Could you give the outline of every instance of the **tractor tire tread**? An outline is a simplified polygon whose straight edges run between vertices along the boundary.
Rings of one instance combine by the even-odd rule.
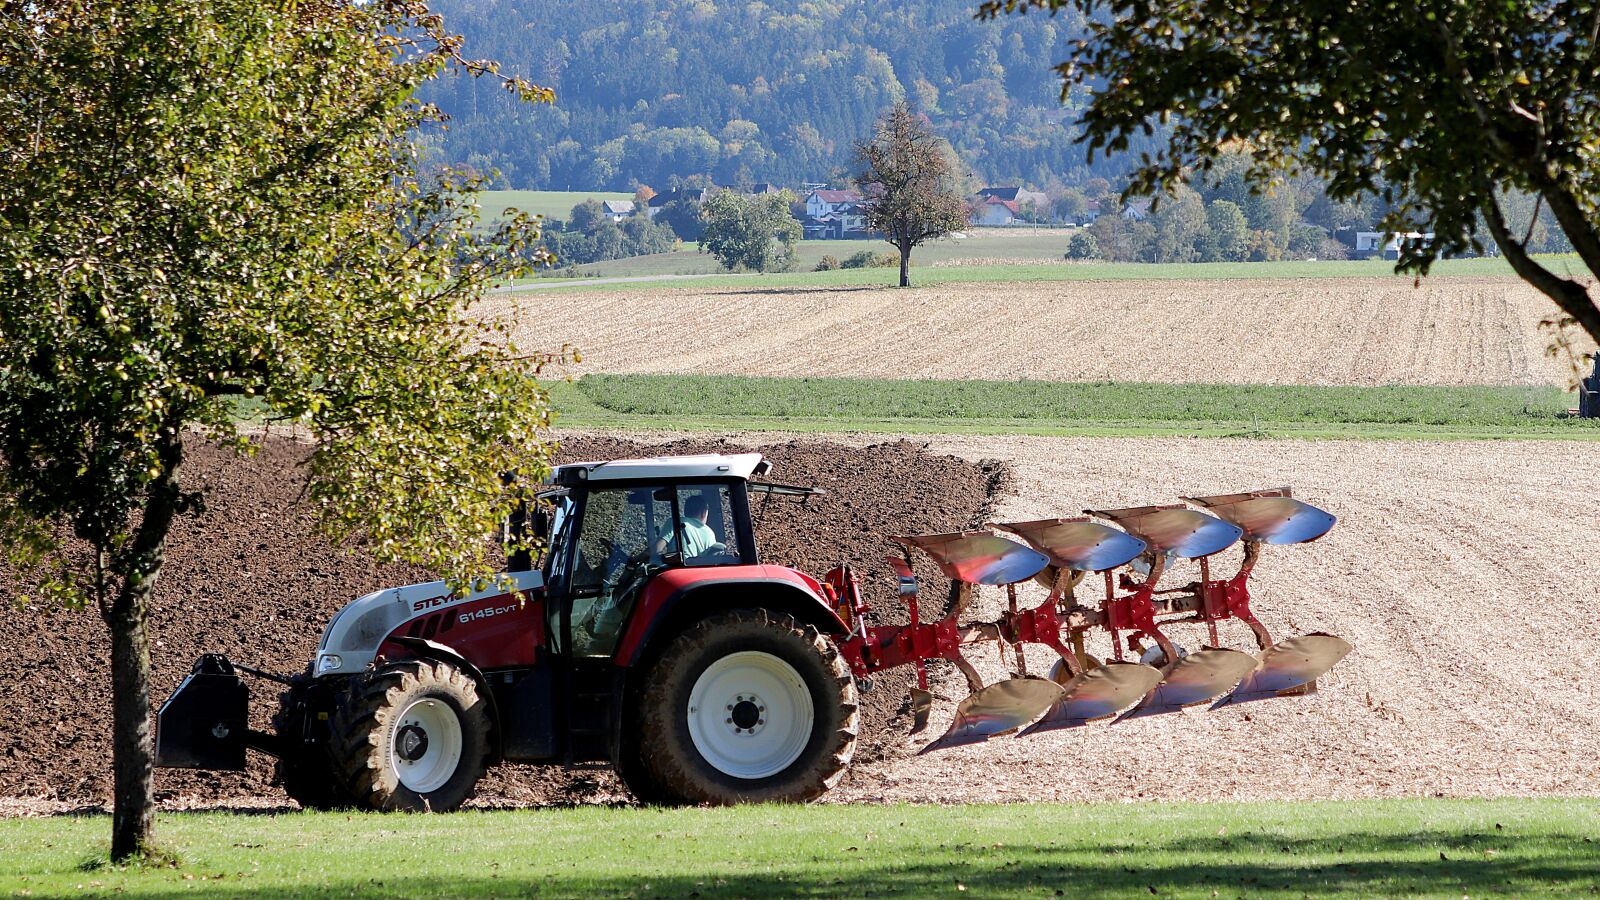
[[[859,703],[852,672],[831,639],[791,615],[764,609],[737,609],[711,615],[692,624],[670,642],[652,665],[643,695],[634,710],[634,728],[625,743],[636,755],[620,772],[636,797],[644,803],[726,805],[754,801],[807,802],[823,795],[843,778],[853,757],[860,724]],[[749,787],[732,785],[707,776],[688,737],[677,738],[675,687],[684,677],[683,670],[715,651],[715,645],[737,631],[811,651],[826,679],[831,708],[818,708],[815,712],[828,731],[811,759],[798,770],[793,768]]]
[[[490,722],[474,679],[451,664],[418,658],[390,663],[355,678],[331,718],[330,754],[341,763],[336,771],[345,790],[362,806],[383,811],[449,811],[457,808],[470,797],[487,764]],[[429,690],[441,692],[461,706],[464,747],[468,749],[460,764],[468,768],[464,786],[459,778],[438,804],[407,790],[388,774],[386,739],[390,717],[396,714],[403,698]]]

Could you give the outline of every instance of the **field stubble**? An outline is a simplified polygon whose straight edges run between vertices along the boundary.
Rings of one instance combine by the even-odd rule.
[[[1515,278],[1432,278],[1418,287],[1397,278],[987,283],[953,283],[920,288],[742,289],[666,288],[496,297],[482,308],[485,315],[514,317],[520,344],[543,349],[569,344],[584,352],[583,372],[1083,381],[1355,385],[1418,384],[1562,385],[1571,380],[1571,362],[1547,355],[1553,334],[1538,323],[1556,310],[1547,299]]]

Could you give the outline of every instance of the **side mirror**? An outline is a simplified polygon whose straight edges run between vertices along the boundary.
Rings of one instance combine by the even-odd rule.
[[[526,503],[521,503],[512,513],[507,522],[506,537],[507,551],[506,572],[532,571],[535,562],[532,551],[527,548],[515,548],[518,544],[529,541],[542,545],[547,544],[551,528],[551,510],[547,505],[536,503],[533,510],[529,510]]]

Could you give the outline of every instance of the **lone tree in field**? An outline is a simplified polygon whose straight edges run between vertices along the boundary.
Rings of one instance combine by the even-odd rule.
[[[1397,269],[1422,274],[1441,256],[1485,249],[1484,231],[1522,278],[1554,300],[1566,316],[1558,324],[1576,324],[1600,341],[1600,309],[1582,281],[1559,274],[1529,255],[1529,232],[1508,220],[1507,195],[1530,194],[1547,207],[1591,274],[1600,276],[1600,2],[1569,2],[1422,0],[1372,10],[1327,0],[1288,4],[1257,0],[1180,0],[1135,4],[1098,0],[985,0],[981,17],[1039,9],[1078,11],[1087,31],[1060,68],[1066,89],[1087,85],[1092,91],[1081,121],[1090,150],[1123,151],[1134,133],[1150,134],[1153,117],[1175,119],[1163,151],[1143,164],[1131,183],[1135,193],[1155,193],[1175,186],[1192,165],[1206,171],[1224,150],[1242,145],[1252,153],[1254,176],[1270,176],[1286,166],[1315,172],[1327,180],[1327,194],[1337,201],[1378,194],[1395,207],[1383,223],[1385,230],[1433,232],[1433,241],[1405,243]]]
[[[802,236],[801,224],[790,214],[790,206],[795,200],[793,194],[785,190],[774,194],[745,195],[723,189],[710,195],[699,210],[704,229],[698,241],[701,249],[709,250],[727,269],[764,272],[790,268],[793,264],[796,243]]]
[[[503,330],[473,321],[464,311],[486,285],[521,269],[536,233],[524,218],[483,236],[475,231],[469,181],[419,182],[411,137],[432,114],[411,99],[417,86],[451,67],[488,75],[493,65],[466,61],[426,4],[396,0],[321,0],[292,4],[215,0],[162,4],[121,0],[34,0],[0,5],[0,543],[43,598],[96,609],[110,631],[114,787],[113,858],[149,853],[154,838],[147,617],[174,518],[200,510],[205,498],[183,476],[188,442],[211,438],[250,452],[249,420],[292,425],[313,441],[306,494],[331,538],[359,542],[382,559],[425,565],[464,579],[492,571],[485,538],[520,497],[499,475],[513,469],[536,475],[547,467],[548,398],[534,379],[539,361],[512,348]],[[549,100],[550,93],[512,78],[503,81],[526,99]]]
[[[912,249],[927,241],[967,227],[969,215],[958,185],[957,169],[951,148],[932,132],[926,119],[912,112],[903,100],[882,117],[872,138],[857,145],[855,155],[864,170],[857,178],[865,195],[864,207],[866,226],[881,233],[900,251],[900,287],[909,286],[909,260]]]

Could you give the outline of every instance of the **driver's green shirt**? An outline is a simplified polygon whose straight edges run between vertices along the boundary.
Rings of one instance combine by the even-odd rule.
[[[684,561],[701,555],[708,551],[717,541],[715,531],[705,523],[695,518],[685,518],[680,523],[678,530],[682,540],[678,550]],[[671,544],[672,536],[669,529],[661,538]]]

